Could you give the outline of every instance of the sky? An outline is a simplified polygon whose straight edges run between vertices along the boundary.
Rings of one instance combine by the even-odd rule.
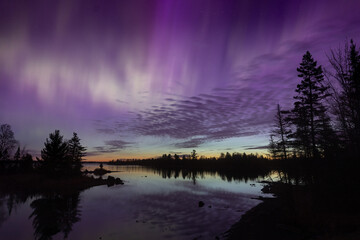
[[[25,147],[32,154],[38,157],[47,136],[57,128],[67,140],[76,131],[87,149],[87,161],[108,160],[122,158],[145,158],[168,154],[189,154],[194,148],[200,156],[218,156],[222,152],[250,152],[265,153],[278,102],[286,109],[291,107],[296,85],[300,82],[296,70],[305,52],[310,51],[316,61],[327,70],[328,66],[326,54],[352,39],[360,45],[360,1],[304,0],[235,0],[136,0],[106,1],[78,0],[28,1],[0,0],[0,124],[10,124],[21,147]]]

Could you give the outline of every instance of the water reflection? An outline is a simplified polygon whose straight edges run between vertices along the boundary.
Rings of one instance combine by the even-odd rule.
[[[162,167],[150,166],[128,165],[105,165],[104,168],[117,172],[122,172],[125,168],[127,172],[136,173],[140,172],[144,172],[156,174],[160,176],[165,179],[176,179],[180,178],[188,180],[192,180],[195,185],[198,179],[204,179],[207,177],[219,177],[221,180],[229,182],[243,182],[254,181],[265,178],[273,172],[267,169],[258,169],[260,168],[253,169],[249,168],[243,169],[234,168],[229,167],[221,169],[221,168],[216,170],[210,169],[205,170],[197,167],[188,168],[180,167]],[[86,167],[87,170],[92,171],[99,166],[96,164],[87,164]],[[115,175],[113,173],[103,175],[106,177],[109,175]]]
[[[215,177],[218,176],[224,181],[230,182],[235,181],[239,181],[247,183],[249,180],[254,181],[260,178],[264,178],[270,173],[267,171],[260,172],[258,171],[254,172],[250,172],[228,171],[230,170],[224,171],[211,171],[209,170],[207,171],[199,169],[164,168],[148,167],[146,168],[151,169],[157,174],[163,178],[171,179],[172,178],[176,179],[180,177],[187,179],[192,180],[193,184],[196,184],[197,179],[203,179],[207,176]]]
[[[80,217],[79,202],[80,202],[79,193],[75,193],[67,195],[58,194],[42,195],[36,195],[21,193],[14,193],[6,194],[2,193],[0,196],[0,229],[3,223],[15,212],[17,212],[17,208],[29,201],[32,212],[28,218],[31,219],[34,231],[33,233],[34,239],[43,240],[52,239],[53,236],[61,232],[63,235],[62,239],[67,239],[74,223],[80,221]]]
[[[89,189],[79,193],[64,194],[56,193],[44,195],[31,195],[30,193],[2,194],[0,188],[0,236],[6,239],[95,239],[157,239],[192,239],[201,237],[201,239],[214,239],[221,236],[233,224],[237,221],[244,212],[256,205],[259,201],[251,198],[258,196],[261,186],[256,181],[262,179],[262,174],[239,174],[229,171],[202,171],[198,169],[154,168],[135,166],[111,166],[105,165],[104,168],[115,171],[104,176],[105,179],[109,176],[119,177],[125,180],[125,185],[112,187],[100,186]],[[84,166],[89,170],[98,167],[98,164]],[[203,201],[206,205],[199,207],[199,201]]]
[[[67,239],[72,229],[73,224],[80,221],[80,217],[79,202],[80,202],[79,193],[76,193],[71,195],[65,195],[53,194],[49,196],[45,196],[41,198],[34,200],[30,205],[33,210],[32,214],[29,217],[33,219],[34,235],[35,239],[43,240],[52,239],[52,236],[58,233],[63,232],[63,238]]]
[[[9,193],[5,194],[0,192],[0,227],[1,229],[3,223],[11,216],[12,212],[16,210],[18,206],[25,203],[29,198],[33,197],[34,196],[26,193]]]

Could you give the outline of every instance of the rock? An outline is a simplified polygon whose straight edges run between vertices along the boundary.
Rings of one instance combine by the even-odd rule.
[[[260,190],[264,193],[272,193],[271,188],[269,185],[266,185]]]
[[[108,176],[107,180],[107,184],[108,186],[112,186],[115,185],[115,178],[111,176]]]
[[[93,171],[88,171],[88,173],[92,173],[97,176],[101,176],[105,174],[112,172],[107,170],[106,170],[102,168],[97,168]]]
[[[117,184],[119,184],[123,185],[124,183],[120,178],[116,178],[115,180],[115,184],[119,185]]]
[[[112,176],[108,176],[107,181],[106,179],[108,187],[115,185],[121,184],[122,186],[124,183],[120,178],[116,178]]]
[[[202,201],[199,201],[198,204],[199,207],[202,207],[206,204]]]

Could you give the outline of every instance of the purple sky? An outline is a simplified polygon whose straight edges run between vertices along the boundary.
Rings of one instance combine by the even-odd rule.
[[[320,65],[327,67],[326,53],[332,48],[337,48],[351,38],[360,45],[360,1],[355,0],[339,1],[322,0],[316,1],[279,0],[223,1],[184,0],[58,1],[24,1],[0,0],[0,122],[12,125],[15,137],[35,155],[39,153],[48,134],[58,128],[68,139],[75,130],[88,148],[88,160],[157,156],[162,153],[188,153],[195,148],[200,155],[218,156],[220,152],[264,152],[277,103],[281,103],[285,107],[291,104],[295,88],[299,80],[296,70],[305,51],[309,50]]]

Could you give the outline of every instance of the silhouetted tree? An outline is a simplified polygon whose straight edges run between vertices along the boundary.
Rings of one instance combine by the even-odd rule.
[[[268,150],[272,159],[277,159],[278,157],[278,153],[279,151],[278,146],[274,140],[274,135],[272,134],[271,133],[268,147]]]
[[[2,124],[0,127],[0,160],[8,160],[12,151],[15,147],[17,144],[17,142],[14,137],[14,134],[9,124]]]
[[[28,153],[26,153],[26,154],[22,156],[20,160],[21,162],[21,167],[23,171],[28,172],[32,170],[33,168],[33,162],[32,155]]]
[[[45,144],[44,142],[45,148],[41,151],[41,155],[43,162],[43,170],[50,175],[57,176],[68,173],[68,170],[71,170],[71,166],[68,155],[68,147],[67,143],[63,141],[63,136],[61,136],[59,130],[55,130],[55,132],[49,134],[49,139],[47,138]]]
[[[80,140],[81,140],[77,135],[74,131],[73,136],[68,142],[68,153],[70,158],[72,170],[74,174],[80,174],[81,172],[82,164],[82,160],[85,155],[86,148],[81,145]]]
[[[333,104],[341,129],[341,134],[345,147],[349,149],[357,155],[359,155],[360,141],[360,56],[359,51],[352,39],[350,42],[350,47],[346,42],[344,49],[339,48],[335,50],[331,50],[331,54],[328,58],[333,70],[332,72],[327,72],[327,75],[330,79],[329,83],[333,94]]]
[[[14,160],[18,161],[18,159],[19,161],[21,156],[20,151],[20,147],[18,147],[17,150],[14,155]]]
[[[295,127],[295,131],[290,135],[293,139],[294,147],[298,148],[306,157],[320,157],[319,140],[324,136],[321,136],[325,122],[328,128],[330,125],[330,120],[327,116],[326,109],[324,105],[324,100],[330,95],[327,93],[328,87],[323,85],[324,77],[321,66],[317,66],[317,62],[312,57],[308,50],[303,57],[302,61],[297,69],[300,78],[302,78],[301,83],[297,85],[295,100],[294,107],[291,112],[291,115],[287,118]]]
[[[274,128],[270,137],[270,151],[274,158],[274,154],[276,151],[276,158],[279,157],[282,159],[287,159],[288,157],[288,150],[289,144],[288,137],[291,132],[287,122],[286,123],[284,115],[288,112],[286,112],[281,110],[281,108],[279,104],[277,106],[277,111],[275,117],[275,124]]]
[[[193,160],[197,160],[197,155],[196,150],[193,150],[190,155],[192,161]]]

